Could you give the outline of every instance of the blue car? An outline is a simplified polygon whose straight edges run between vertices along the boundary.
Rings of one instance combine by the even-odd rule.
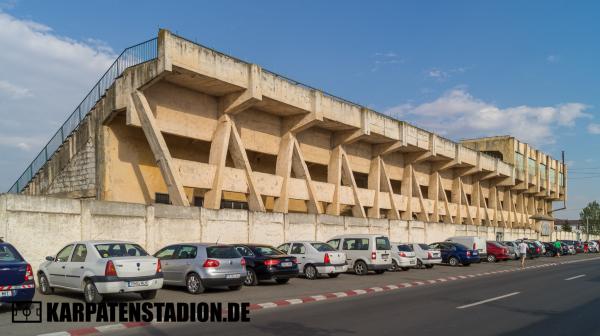
[[[33,272],[31,267],[11,244],[4,242],[0,239],[0,305],[15,302],[31,301],[35,293],[35,285]]]
[[[430,248],[437,249],[441,250],[442,262],[449,264],[452,266],[457,266],[461,264],[468,267],[471,263],[476,263],[480,262],[480,258],[477,250],[472,250],[465,246],[461,244],[452,242],[439,242],[430,244]]]

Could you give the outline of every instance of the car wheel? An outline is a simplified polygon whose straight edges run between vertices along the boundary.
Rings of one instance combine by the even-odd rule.
[[[232,286],[228,286],[229,289],[233,291],[236,291],[241,289],[242,287],[242,285],[236,285]]]
[[[341,274],[339,273],[331,273],[327,275],[331,278],[336,278]]]
[[[147,300],[151,300],[155,298],[157,294],[157,290],[150,290],[148,291],[144,291],[140,292],[142,299]]]
[[[290,279],[288,278],[283,279],[279,278],[278,278],[276,279],[275,279],[278,284],[286,284],[288,283]]]
[[[422,261],[419,259],[417,259],[417,268],[423,268],[423,266],[424,266]]]
[[[424,266],[428,269],[430,269],[434,267],[434,265],[433,264],[429,264]]]
[[[458,258],[454,257],[450,257],[448,261],[451,266],[458,266],[460,262],[459,262]]]
[[[247,268],[247,274],[245,279],[244,280],[244,285],[249,286],[255,286],[258,284],[258,280],[255,271],[251,268]]]
[[[404,271],[408,271],[409,269],[409,267],[402,267],[400,268]]]
[[[41,273],[38,278],[39,288],[40,293],[44,294],[45,295],[49,295],[54,293],[54,288],[50,287],[49,281],[45,275],[46,274]]]
[[[199,294],[204,292],[205,290],[200,277],[197,273],[190,273],[186,278],[186,288],[190,294]]]
[[[362,261],[356,261],[353,268],[356,275],[364,275],[368,273],[368,271],[366,263]]]
[[[98,303],[102,302],[103,298],[101,294],[98,291],[95,285],[92,280],[88,280],[85,282],[84,289],[84,298],[87,304],[88,303]]]
[[[491,263],[496,261],[496,257],[493,255],[492,254],[488,254],[487,259],[487,261]]]
[[[396,260],[393,259],[392,261],[392,265],[389,270],[393,272],[398,271],[399,267],[396,261]]]
[[[306,265],[304,271],[304,273],[307,279],[312,280],[316,279],[318,276],[318,272],[315,266],[311,265]]]

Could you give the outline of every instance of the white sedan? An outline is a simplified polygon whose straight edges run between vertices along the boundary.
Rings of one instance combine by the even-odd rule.
[[[304,274],[307,279],[315,279],[321,274],[327,274],[329,277],[334,278],[347,271],[348,267],[345,253],[336,250],[326,243],[315,241],[292,241],[279,246],[278,249],[288,254],[297,258],[298,264],[301,274]]]
[[[48,256],[44,262],[39,266],[38,277],[39,289],[42,294],[52,294],[55,287],[84,293],[85,302],[96,303],[103,301],[103,294],[134,292],[140,293],[143,299],[153,299],[158,289],[162,288],[163,282],[163,276],[160,261],[147,253],[144,249],[135,243],[120,241],[79,241],[68,244],[59,251],[56,256]]]

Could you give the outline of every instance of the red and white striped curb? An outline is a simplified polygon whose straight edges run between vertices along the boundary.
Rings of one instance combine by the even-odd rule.
[[[321,301],[349,297],[364,295],[372,293],[382,292],[396,290],[404,288],[417,287],[440,283],[481,277],[490,275],[523,271],[519,268],[514,268],[474,274],[451,276],[429,280],[406,282],[382,286],[328,293],[298,298],[287,299],[250,305],[250,310],[260,310]],[[93,327],[74,329],[67,331],[43,334],[38,336],[79,336],[100,333],[107,333],[132,328],[156,324],[156,322],[149,323],[143,322],[128,322],[123,323]],[[525,269],[535,269],[600,259],[600,257],[593,258],[550,263],[525,267]]]
[[[13,290],[20,289],[24,289],[33,288],[36,286],[33,284],[30,284],[26,285],[16,285],[0,286],[0,291]]]

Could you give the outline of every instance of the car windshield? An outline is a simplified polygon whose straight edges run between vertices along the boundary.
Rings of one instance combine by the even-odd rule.
[[[105,244],[96,244],[95,247],[99,253],[102,258],[116,257],[139,256],[147,256],[148,254],[143,248],[136,244],[126,243],[109,243]]]
[[[336,250],[328,244],[324,243],[311,243],[311,244],[317,251],[322,252],[331,252]]]
[[[379,250],[389,250],[390,248],[390,243],[388,238],[386,237],[377,237],[376,239],[375,237],[376,245],[376,249]]]
[[[264,256],[279,255],[285,255],[285,253],[279,250],[269,246],[255,246],[251,247],[251,249],[255,254]]]
[[[412,252],[413,250],[414,249],[410,246],[405,244],[402,244],[397,246],[398,250],[404,252]]]
[[[208,258],[223,259],[232,259],[241,258],[241,256],[236,249],[232,246],[212,246],[206,248]]]
[[[11,245],[3,244],[1,245],[0,246],[0,264],[4,263],[19,262],[23,261],[22,257],[20,255]]]
[[[424,250],[429,250],[430,248],[430,246],[426,244],[418,244],[421,249]]]

